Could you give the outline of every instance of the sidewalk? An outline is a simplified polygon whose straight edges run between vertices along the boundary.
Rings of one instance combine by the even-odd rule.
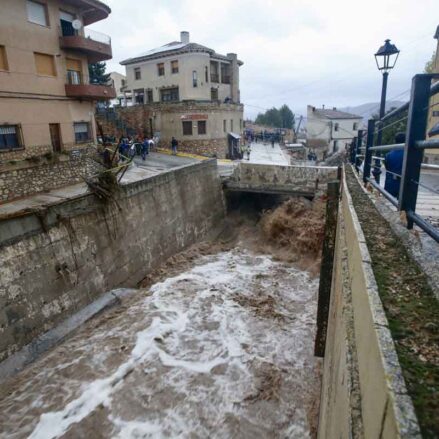
[[[266,144],[260,143],[251,143],[251,149],[250,160],[248,161],[244,159],[242,160],[243,162],[264,164],[283,165],[290,165],[290,160],[286,153],[281,149],[279,144],[275,143],[273,148],[270,142]]]

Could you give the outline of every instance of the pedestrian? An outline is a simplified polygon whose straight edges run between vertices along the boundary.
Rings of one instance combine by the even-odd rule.
[[[171,143],[172,153],[173,155],[177,155],[177,151],[178,143],[177,139],[174,137],[172,137]]]
[[[403,162],[404,156],[404,150],[394,150],[390,152],[385,156],[384,164],[386,169],[385,185],[384,188],[388,192],[398,200],[399,194]],[[405,133],[401,132],[395,135],[395,144],[405,143]]]
[[[247,145],[247,151],[246,149],[247,157],[248,162],[250,159],[251,148],[250,145]]]
[[[155,147],[155,143],[152,137],[150,140],[149,138],[149,150],[152,151],[153,151]]]
[[[146,159],[146,155],[150,154],[149,153],[149,141],[146,136],[143,140],[142,145],[142,160],[145,161]]]
[[[273,138],[272,136],[271,141],[272,148],[274,148],[275,143],[274,136]]]

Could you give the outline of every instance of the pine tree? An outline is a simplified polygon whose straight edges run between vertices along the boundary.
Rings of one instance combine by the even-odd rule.
[[[99,84],[103,85],[108,84],[108,83],[110,79],[110,74],[105,74],[106,68],[106,63],[104,62],[98,62],[93,64],[89,64],[89,73],[90,83],[93,84]]]

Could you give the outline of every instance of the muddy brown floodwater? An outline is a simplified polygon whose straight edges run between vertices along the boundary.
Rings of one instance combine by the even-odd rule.
[[[241,241],[228,248],[195,256],[166,278],[138,291],[131,299],[119,307],[106,312],[86,324],[75,334],[2,386],[0,398],[0,438],[6,438],[141,438],[158,437],[207,438],[302,438],[315,436],[320,385],[319,362],[313,355],[318,279],[293,264],[256,251]]]

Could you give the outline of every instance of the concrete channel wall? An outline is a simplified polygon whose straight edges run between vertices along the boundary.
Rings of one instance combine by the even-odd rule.
[[[366,243],[345,182],[342,189],[342,199],[340,204],[328,326],[324,363],[318,438],[411,438],[420,437],[419,428],[411,400],[408,395],[386,317],[379,296]]]
[[[65,202],[47,207],[37,212],[24,213],[20,216],[0,221],[0,251],[1,269],[0,292],[0,362],[38,336],[53,327],[113,288],[135,286],[153,268],[172,255],[206,236],[214,227],[220,224],[225,214],[223,197],[215,160],[208,160],[169,171],[150,178],[122,186],[116,203],[102,203],[92,194],[87,194]]]

